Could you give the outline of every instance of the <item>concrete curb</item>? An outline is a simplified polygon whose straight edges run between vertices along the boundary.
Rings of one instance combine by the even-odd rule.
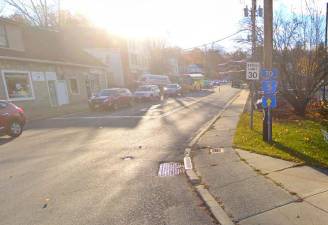
[[[233,225],[232,219],[228,216],[224,210],[210,193],[203,185],[199,185],[201,182],[201,180],[193,169],[192,163],[190,155],[192,150],[195,146],[198,141],[211,127],[222,115],[233,102],[240,96],[243,91],[241,91],[234,96],[228,101],[220,112],[212,119],[201,128],[197,134],[193,137],[189,143],[187,148],[185,150],[185,156],[184,161],[188,162],[188,166],[185,162],[185,168],[187,177],[191,184],[193,185],[201,199],[202,199],[213,216],[221,225]],[[191,167],[189,164],[191,162]]]
[[[199,185],[195,187],[198,194],[202,199],[205,203],[207,207],[218,222],[222,225],[234,225],[234,224],[231,219],[226,213],[223,209],[217,202],[215,199],[203,185]]]
[[[211,127],[222,115],[226,110],[240,95],[242,91],[240,91],[240,92],[231,98],[232,99],[228,101],[220,112],[212,119],[208,122],[198,131],[197,135],[193,137],[187,146],[189,147],[187,148],[193,149],[193,148],[201,137],[202,136],[208,131]]]

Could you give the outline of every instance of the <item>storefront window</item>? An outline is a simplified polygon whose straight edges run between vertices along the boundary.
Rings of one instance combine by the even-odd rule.
[[[4,76],[4,80],[6,87],[7,91],[7,95],[10,100],[23,100],[32,99],[34,98],[33,94],[32,85],[29,73],[17,72],[5,72],[3,76]]]

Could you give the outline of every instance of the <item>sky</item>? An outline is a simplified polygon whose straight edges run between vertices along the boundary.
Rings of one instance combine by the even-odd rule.
[[[84,15],[97,25],[106,29],[111,32],[124,36],[135,38],[156,37],[168,40],[169,44],[178,46],[184,48],[190,48],[220,39],[234,33],[240,29],[240,22],[243,18],[243,9],[246,5],[251,6],[251,0],[77,0],[61,0],[62,8]],[[296,12],[300,10],[305,0],[274,0],[274,6],[275,10],[283,8],[287,10]],[[220,44],[223,48],[230,49],[235,47],[235,43],[231,37],[230,39],[220,42]],[[325,0],[315,0],[321,8],[325,9]],[[263,6],[263,0],[258,0],[258,4]]]

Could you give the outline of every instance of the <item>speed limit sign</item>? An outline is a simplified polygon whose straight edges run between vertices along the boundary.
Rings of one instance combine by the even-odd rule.
[[[246,69],[246,79],[249,80],[259,80],[260,70],[260,63],[256,62],[247,62]]]

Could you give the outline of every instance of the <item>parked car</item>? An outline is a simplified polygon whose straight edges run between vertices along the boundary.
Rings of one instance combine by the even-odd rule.
[[[145,74],[141,76],[141,77],[138,81],[139,84],[142,85],[157,85],[161,86],[166,85],[171,83],[171,82],[168,76],[164,75],[163,75]]]
[[[182,89],[180,85],[178,84],[169,84],[164,87],[164,95],[167,96],[173,96],[175,97],[182,94]]]
[[[116,110],[120,107],[125,106],[130,106],[134,104],[134,97],[130,91],[131,90],[129,90],[125,88],[112,88],[108,89],[104,89],[90,98],[88,102],[89,103],[89,107],[91,110],[104,109],[102,110],[112,109]]]
[[[23,109],[17,106],[12,103],[4,101],[0,101],[0,135],[8,135],[12,137],[17,137],[21,135],[26,122],[26,118]]]
[[[134,95],[137,101],[138,100],[159,100],[161,96],[161,92],[158,86],[156,85],[141,85],[143,86],[139,86],[135,92]]]

